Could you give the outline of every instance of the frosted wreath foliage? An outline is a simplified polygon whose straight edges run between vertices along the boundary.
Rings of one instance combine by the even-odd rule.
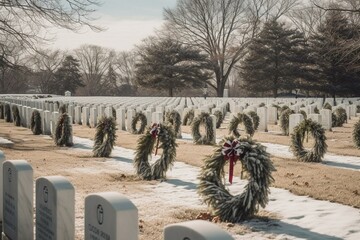
[[[55,144],[58,146],[73,146],[72,137],[72,127],[70,122],[70,118],[67,113],[62,113],[64,114],[61,114],[56,124],[55,132],[54,137]]]
[[[41,118],[40,112],[38,110],[34,110],[32,113],[30,122],[30,126],[32,131],[34,135],[38,135],[42,133]]]
[[[189,125],[191,125],[194,119],[194,110],[192,109],[188,111],[185,115],[182,122],[184,126]]]
[[[216,110],[214,113],[214,114],[216,117],[216,128],[220,128],[221,125],[224,119],[223,114],[220,110]]]
[[[332,113],[332,127],[342,127],[345,122],[346,124],[347,120],[347,116],[345,108],[339,107]]]
[[[251,117],[253,124],[254,131],[255,130],[257,130],[260,122],[260,118],[259,117],[255,111],[251,111],[247,113],[249,114],[248,115]]]
[[[325,154],[327,150],[325,131],[319,123],[315,122],[310,119],[306,119],[308,120],[304,120],[300,123],[294,128],[294,132],[291,136],[291,143],[290,148],[294,155],[299,161],[306,162],[321,162],[321,160]],[[308,139],[308,134],[311,134],[315,141],[315,143],[311,150],[306,150],[303,145],[305,137]]]
[[[145,130],[147,123],[147,119],[145,115],[141,112],[137,112],[133,118],[131,124],[131,130],[133,134],[143,134]],[[141,122],[139,129],[136,129],[136,126],[139,120]]]
[[[352,134],[354,143],[357,148],[360,148],[360,120],[356,122],[354,126]]]
[[[214,215],[218,216],[222,221],[235,223],[245,219],[251,218],[258,210],[260,206],[265,207],[268,202],[269,187],[274,180],[271,174],[275,169],[264,146],[249,139],[236,139],[232,136],[224,139],[215,149],[212,155],[207,157],[201,170],[199,177],[200,182],[198,186],[198,192],[202,199],[211,209]],[[240,160],[245,169],[248,173],[248,182],[241,194],[233,196],[225,187],[223,181],[225,173],[224,168],[229,161],[224,160],[224,152],[223,145],[228,141],[238,141],[235,151],[238,155],[236,160]]]
[[[12,107],[13,121],[15,126],[19,126],[21,125],[21,121],[19,109],[18,109],[17,105],[13,105]]]
[[[289,116],[295,112],[289,108],[283,111],[282,112],[279,119],[280,127],[282,131],[283,134],[288,136],[289,134]]]
[[[175,133],[172,127],[167,125],[159,124],[154,124],[151,128],[147,130],[145,134],[141,136],[138,140],[138,144],[135,153],[134,164],[137,174],[141,179],[146,180],[153,180],[162,179],[166,178],[166,173],[168,169],[172,167],[175,161],[176,155],[176,149],[177,145],[176,142]],[[155,155],[158,147],[162,149],[162,153],[159,159],[158,159],[150,166],[149,159],[149,155],[150,157],[155,147]]]
[[[114,147],[117,136],[116,135],[116,123],[114,118],[112,117],[108,117],[104,116],[100,118],[96,128],[95,138],[93,150],[93,156],[96,157],[109,157]]]
[[[4,119],[5,115],[4,117],[4,104],[0,102],[0,119]]]
[[[174,128],[175,134],[177,137],[181,138],[180,132],[181,122],[181,117],[178,111],[174,110],[170,111],[172,112],[167,112],[166,117],[166,122],[168,123]]]
[[[239,124],[243,124],[245,128],[245,132],[251,136],[253,136],[255,132],[251,118],[247,115],[242,113],[238,113],[237,115],[232,118],[229,124],[229,134],[231,134],[236,137],[239,137],[240,135],[240,134],[237,129]]]
[[[206,144],[210,145],[214,143],[214,133],[215,129],[213,129],[213,123],[212,119],[209,114],[210,113],[201,113],[198,117],[194,118],[194,119],[191,126],[191,130],[193,138],[194,143],[197,144]],[[200,125],[203,125],[205,128],[205,135],[203,136],[201,135],[200,130]]]

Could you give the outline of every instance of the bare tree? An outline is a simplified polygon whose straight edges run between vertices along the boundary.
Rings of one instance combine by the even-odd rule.
[[[134,80],[135,76],[134,77],[135,62],[136,56],[134,52],[135,51],[120,51],[122,52],[118,52],[114,63],[115,66],[120,80],[119,84],[124,84],[133,85],[135,84]]]
[[[33,54],[28,57],[28,61],[27,65],[33,69],[35,76],[33,80],[32,85],[35,89],[33,89],[37,92],[44,93],[52,93],[53,87],[54,75],[56,71],[60,66],[65,57],[66,53],[59,50],[44,49],[42,50],[38,50]]]
[[[96,0],[28,0],[24,1],[12,0],[6,0],[4,1],[0,1],[1,14],[0,15],[0,31],[2,36],[7,35],[11,36],[16,45],[22,45],[28,48],[34,48],[35,43],[44,39],[39,33],[41,29],[45,29],[50,26],[56,26],[76,31],[83,26],[87,26],[94,30],[99,30],[99,28],[91,24],[91,15],[99,4]],[[6,38],[0,37],[0,47],[7,47],[8,45]]]
[[[109,64],[112,63],[115,56],[115,53],[105,48],[99,46],[93,45],[84,45],[74,51],[80,62],[80,68],[82,72],[83,80],[85,87],[85,94],[90,96],[99,95],[105,95],[107,91],[107,85],[105,80],[104,82],[104,77],[109,67]]]
[[[223,91],[230,74],[232,70],[240,59],[244,57],[248,46],[251,40],[258,32],[260,24],[271,16],[279,17],[288,11],[292,6],[296,4],[297,0],[284,0],[280,1],[270,0],[179,0],[175,9],[165,9],[164,15],[167,22],[167,30],[180,41],[197,47],[207,54],[213,68],[215,80],[208,84],[217,90],[217,96],[223,96]]]

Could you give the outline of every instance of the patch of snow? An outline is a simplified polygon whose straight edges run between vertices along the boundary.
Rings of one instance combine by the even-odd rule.
[[[0,137],[0,144],[13,144],[13,142],[7,139]]]
[[[254,231],[248,234],[240,235],[232,235],[237,240],[252,239],[256,240],[267,239],[317,239],[321,240],[326,239],[340,240],[341,239],[356,240],[360,239],[360,213],[359,209],[331,202],[315,200],[305,196],[297,196],[286,190],[275,188],[271,188],[271,192],[269,196],[270,201],[265,210],[276,214],[280,216],[279,220],[260,221],[255,219],[242,223],[251,227]],[[132,200],[136,204],[145,203],[152,207],[169,205],[172,207],[179,207],[198,208],[203,205],[196,191],[198,182],[199,168],[180,162],[175,162],[172,170],[167,173],[167,180],[154,185],[148,185],[144,187],[148,189],[146,193]],[[104,163],[120,169],[125,172],[134,173],[135,171],[133,165],[134,151],[119,147],[115,147],[109,160]],[[74,137],[74,150],[92,151],[93,141],[82,138]],[[248,181],[235,178],[232,185],[226,185],[233,194],[239,194]],[[277,146],[275,153],[283,154],[283,147]]]

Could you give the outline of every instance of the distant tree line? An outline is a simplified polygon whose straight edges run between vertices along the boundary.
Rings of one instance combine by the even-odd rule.
[[[79,95],[106,95],[115,96],[138,95],[166,95],[170,96],[199,94],[204,86],[209,86],[211,95],[222,97],[225,88],[229,88],[232,96],[267,96],[276,97],[284,95],[299,94],[309,96],[352,96],[359,95],[360,75],[359,58],[360,28],[360,2],[352,0],[343,0],[337,3],[326,1],[274,0],[179,0],[174,8],[164,9],[165,24],[156,34],[147,38],[133,50],[120,52],[93,45],[85,45],[67,52],[37,48],[30,51],[40,40],[18,29],[23,41],[9,43],[5,39],[15,37],[3,30],[2,43],[5,47],[0,48],[0,93],[21,93],[25,92],[61,94],[68,90]],[[68,14],[68,19],[62,19],[60,26],[72,29],[83,25],[99,30],[88,22],[88,15],[91,11],[91,1],[83,1],[84,12],[83,21],[76,23],[72,14],[64,9],[54,9]],[[45,19],[50,16],[38,14],[37,19]],[[43,11],[48,7],[44,0]],[[7,6],[9,11],[17,6]]]

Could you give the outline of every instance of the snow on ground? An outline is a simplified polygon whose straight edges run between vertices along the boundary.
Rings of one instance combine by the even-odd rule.
[[[11,144],[13,144],[13,142],[7,139],[0,137],[0,145]]]
[[[359,209],[335,203],[324,201],[315,200],[305,196],[297,196],[286,190],[275,188],[271,188],[270,200],[265,210],[280,216],[279,220],[262,221],[258,220],[251,220],[243,223],[255,230],[250,234],[232,236],[237,240],[250,239],[262,240],[261,239],[319,239],[343,239],[356,240],[360,239],[360,213]],[[140,202],[155,205],[170,205],[176,207],[199,208],[199,206],[203,206],[196,190],[198,182],[197,177],[199,173],[199,168],[180,162],[176,162],[171,171],[167,172],[167,180],[159,183],[153,186],[146,186],[148,189],[147,194],[138,199],[132,199],[135,205]],[[116,146],[111,155],[112,157],[105,163],[129,173],[134,173],[133,163],[134,151]],[[74,137],[74,150],[92,151],[93,141],[82,138]],[[239,194],[247,182],[239,179],[234,179],[234,183],[228,187],[233,194]]]
[[[323,157],[322,163],[325,164],[329,166],[347,169],[360,171],[360,157],[351,156],[337,155],[329,153],[330,154],[325,154],[324,159]],[[290,150],[289,146],[271,143],[260,143],[263,145],[267,148],[267,152],[272,155],[276,157],[295,159],[294,155],[293,154]],[[184,141],[192,141],[193,139],[191,135],[192,134],[182,133],[183,138],[181,139]],[[216,139],[217,144],[221,139]]]

